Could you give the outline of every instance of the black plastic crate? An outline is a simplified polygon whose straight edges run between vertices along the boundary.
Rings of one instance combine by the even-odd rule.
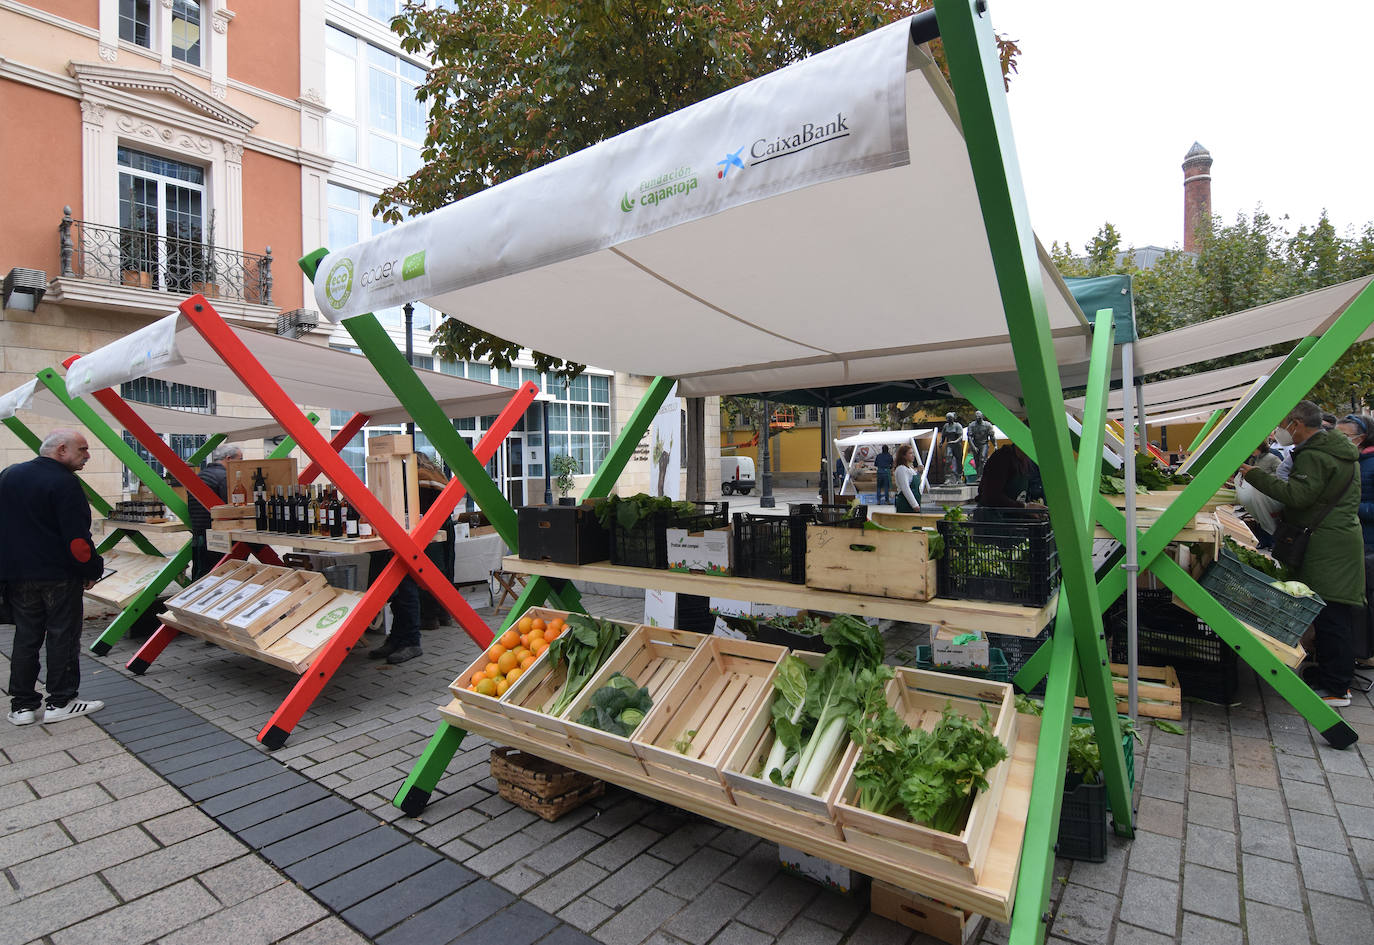
[[[1236,653],[1207,625],[1190,612],[1171,603],[1159,602],[1141,603],[1137,611],[1137,658],[1141,665],[1171,666],[1175,669],[1183,696],[1228,705],[1234,698],[1238,684],[1238,659]],[[1111,662],[1125,663],[1127,659],[1126,611],[1124,601],[1118,600],[1104,616],[1104,625],[1109,638]]]
[[[827,653],[831,648],[822,638],[821,634],[806,634],[770,622],[778,617],[767,621],[762,621],[757,625],[752,638],[760,642],[784,646],[790,649],[818,653]]]
[[[1067,782],[1063,797],[1056,850],[1058,856],[1069,859],[1100,863],[1106,861],[1107,847],[1107,792],[1100,774],[1096,783],[1079,783],[1070,789]],[[1077,780],[1076,776],[1070,774],[1069,781]]]
[[[960,522],[937,521],[938,532],[944,538],[945,550],[937,565],[938,595],[947,598],[983,600],[1039,607],[1048,602],[1059,585],[1060,565],[1052,527],[1045,510],[989,509],[977,509],[972,520]]]
[[[864,504],[850,505],[846,503],[827,504],[819,503],[789,503],[789,515],[800,515],[810,523],[831,526],[840,526],[861,528],[868,518],[868,506]]]
[[[728,502],[692,502],[695,512],[685,514],[672,510],[661,510],[643,518],[630,529],[623,528],[613,517],[610,533],[609,558],[611,564],[625,566],[667,570],[668,564],[666,532],[667,528],[683,528],[689,531],[701,531],[726,527],[729,523]]]
[[[1053,627],[1052,622],[1035,637],[1026,637],[988,632],[984,634],[990,648],[994,647],[1002,651],[1007,663],[1008,680],[1011,681],[1043,644],[1048,641]],[[1043,680],[1027,693],[1034,696],[1043,696],[1046,687]]]
[[[590,507],[536,505],[517,509],[519,557],[526,560],[546,560],[558,563],[579,565],[606,560],[609,554],[609,536]]]
[[[809,503],[789,504],[789,514],[785,516],[747,513],[735,513],[733,529],[733,547],[734,569],[737,576],[804,584],[806,579],[807,524],[814,524],[861,529],[867,520],[867,507],[861,505],[852,509],[846,505],[824,505]]]

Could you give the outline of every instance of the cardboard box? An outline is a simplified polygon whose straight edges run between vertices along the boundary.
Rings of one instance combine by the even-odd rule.
[[[252,510],[253,476],[260,467],[266,480],[268,496],[274,495],[277,486],[287,487],[297,485],[299,481],[298,464],[296,458],[273,458],[234,460],[226,463],[227,481],[227,489],[232,492],[235,480],[235,472],[241,469],[243,483],[249,494],[248,510]]]
[[[665,532],[669,570],[683,572],[701,572],[714,575],[731,575],[733,565],[731,532],[729,528],[692,532],[678,528],[668,528]]]
[[[989,645],[985,636],[980,632],[974,632],[975,640],[960,644],[953,642],[958,638],[968,636],[966,632],[952,630],[942,626],[937,628],[932,637],[932,662],[937,667],[949,666],[953,667],[979,669],[988,669],[990,664]]]
[[[371,436],[366,439],[367,458],[395,455],[406,455],[414,453],[413,436],[406,434]]]
[[[784,869],[846,895],[853,893],[861,889],[868,880],[867,876],[851,869],[789,847],[778,844],[779,860]]]
[[[961,945],[976,940],[984,924],[981,917],[914,892],[902,889],[884,881],[874,879],[870,897],[870,909],[874,914],[952,945]]]
[[[722,617],[740,617],[744,616],[765,617],[784,615],[794,615],[800,612],[797,608],[714,597],[709,598],[709,610],[715,616],[713,635],[736,639],[748,639],[745,634],[730,627]]]

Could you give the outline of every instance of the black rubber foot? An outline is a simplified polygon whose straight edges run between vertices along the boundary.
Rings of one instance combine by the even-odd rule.
[[[129,663],[127,668],[134,674],[139,676],[143,675],[150,666],[150,662],[136,658]]]
[[[284,746],[289,736],[289,732],[278,727],[272,725],[260,739],[260,742],[269,750],[275,750]]]
[[[98,656],[103,656],[109,653],[112,648],[111,644],[101,641],[95,641],[90,648],[92,653]]]
[[[401,809],[408,817],[418,817],[425,809],[431,796],[431,792],[412,787],[400,804]]]
[[[1321,733],[1330,745],[1338,749],[1344,749],[1357,742],[1358,736],[1354,729],[1346,722],[1342,721]]]

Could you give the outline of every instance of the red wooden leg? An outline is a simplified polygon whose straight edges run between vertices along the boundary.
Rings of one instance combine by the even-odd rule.
[[[159,627],[140,648],[125,667],[137,675],[142,675],[172,640],[178,635],[178,631],[165,625],[159,625]]]

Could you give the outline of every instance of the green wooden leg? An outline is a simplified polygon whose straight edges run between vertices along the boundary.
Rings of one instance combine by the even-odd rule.
[[[423,811],[449,763],[467,734],[446,721],[441,723],[393,799],[393,805],[412,817],[418,817]]]
[[[186,569],[190,562],[192,550],[189,540],[178,550],[91,646],[91,650],[95,655],[102,656],[108,653],[113,645],[123,638],[138,619],[156,605],[158,594],[176,580]]]

